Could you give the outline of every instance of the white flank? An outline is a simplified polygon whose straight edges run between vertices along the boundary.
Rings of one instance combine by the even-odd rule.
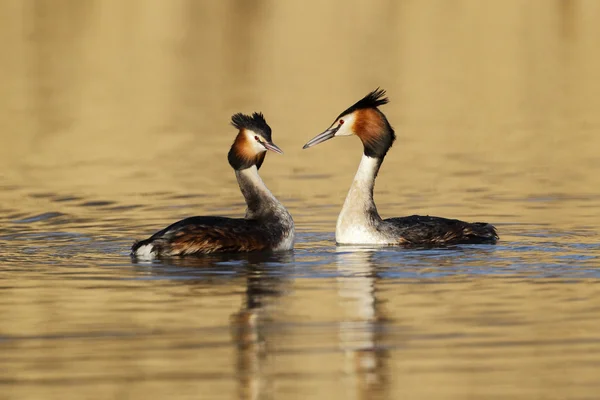
[[[273,251],[285,251],[293,249],[295,237],[295,235],[294,228],[287,233],[277,245],[273,249]]]
[[[154,246],[152,244],[149,244],[141,246],[136,250],[135,254],[139,259],[146,260],[151,260],[155,258],[156,254],[154,250]]]
[[[382,245],[394,244],[395,242],[385,237],[378,232],[367,226],[364,225],[360,226],[349,226],[345,227],[343,226],[336,230],[336,242],[339,244],[362,245],[367,245],[371,244]]]

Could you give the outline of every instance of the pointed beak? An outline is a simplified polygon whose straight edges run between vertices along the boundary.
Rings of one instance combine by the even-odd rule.
[[[263,145],[266,149],[281,154],[283,154],[283,152],[278,146],[271,142],[264,142]]]
[[[329,129],[322,133],[318,135],[306,143],[303,147],[303,149],[306,149],[328,140],[334,137],[336,133],[339,129],[339,125],[337,127]]]

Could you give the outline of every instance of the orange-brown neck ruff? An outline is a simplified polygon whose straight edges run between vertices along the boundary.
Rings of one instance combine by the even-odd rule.
[[[266,155],[266,152],[257,153],[253,147],[253,143],[249,142],[247,134],[245,129],[241,129],[236,138],[228,154],[228,160],[231,166],[236,170],[240,170],[249,168],[252,166],[256,165],[257,169],[260,169]]]
[[[356,121],[355,119],[353,130],[363,143],[364,149],[364,154],[370,157],[379,158],[383,159],[395,140],[395,133],[384,114],[377,109],[371,108],[361,109],[356,111]]]

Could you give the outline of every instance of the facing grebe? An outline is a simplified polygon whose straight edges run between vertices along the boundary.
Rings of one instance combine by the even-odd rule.
[[[281,251],[293,249],[294,239],[294,225],[292,217],[286,209],[274,196],[265,185],[258,173],[268,149],[277,153],[283,153],[271,140],[271,129],[260,112],[249,116],[239,113],[232,116],[232,124],[239,132],[228,154],[228,161],[235,172],[238,183],[247,205],[245,218],[231,218],[211,216],[190,217],[175,223],[156,233],[149,238],[135,243],[132,247],[132,255],[141,258],[154,258],[158,256],[179,256],[199,254],[262,251],[266,250]]]
[[[495,244],[499,238],[494,227],[486,223],[470,223],[454,219],[416,215],[382,220],[379,215],[373,199],[373,192],[375,179],[386,154],[395,140],[395,133],[385,116],[377,107],[389,103],[384,90],[376,89],[339,115],[329,129],[309,141],[303,148],[308,148],[335,137],[357,135],[361,140],[365,149],[360,165],[337,220],[336,231],[336,242],[340,244],[367,244],[421,246],[434,246],[460,244]]]

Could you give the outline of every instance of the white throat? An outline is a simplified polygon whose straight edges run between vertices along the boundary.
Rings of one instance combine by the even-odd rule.
[[[338,218],[336,228],[336,242],[343,244],[383,244],[387,242],[383,236],[376,230],[376,225],[381,219],[374,204],[373,195],[374,183],[382,161],[381,159],[369,157],[363,154],[361,161]]]
[[[272,196],[273,196],[258,173],[258,168],[254,165],[249,168],[244,169],[240,170],[236,170],[236,176],[239,183],[243,182],[245,184],[251,183],[255,187],[267,192]]]
[[[256,166],[253,166],[249,168],[241,170],[236,170],[236,177],[242,193],[248,206],[246,214],[246,218],[252,218],[270,210],[274,206],[280,206],[279,202],[266,186],[258,173]]]

